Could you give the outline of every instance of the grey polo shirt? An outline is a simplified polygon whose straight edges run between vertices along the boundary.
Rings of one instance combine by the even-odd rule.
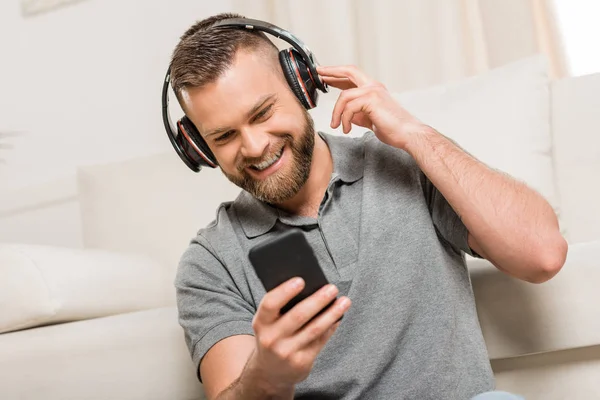
[[[252,319],[265,292],[247,257],[249,249],[256,244],[291,227],[301,227],[329,281],[337,285],[343,295],[350,297],[353,303],[337,331],[320,353],[308,378],[296,386],[296,398],[327,399],[466,399],[494,388],[493,376],[477,316],[464,253],[472,254],[467,243],[467,230],[457,215],[406,152],[383,144],[370,132],[358,139],[319,133],[331,150],[334,169],[317,218],[299,217],[285,213],[257,200],[243,190],[235,201],[222,204],[218,209],[215,221],[199,231],[181,258],[176,283],[180,323],[184,329],[186,341],[196,367],[209,349],[220,340],[233,335],[252,335]]]

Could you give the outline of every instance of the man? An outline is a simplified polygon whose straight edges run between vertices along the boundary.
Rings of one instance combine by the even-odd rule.
[[[494,388],[493,377],[476,313],[463,253],[486,258],[507,274],[533,283],[545,282],[557,273],[565,261],[567,248],[551,206],[537,193],[502,173],[489,169],[431,127],[416,119],[395,101],[383,86],[352,66],[319,67],[318,72],[326,83],[342,90],[332,115],[331,128],[342,126],[346,134],[353,123],[373,130],[362,139],[316,133],[309,115],[291,91],[279,66],[276,47],[262,34],[241,29],[219,29],[211,26],[219,19],[238,16],[224,13],[197,23],[184,34],[174,52],[171,67],[171,82],[181,106],[207,143],[226,177],[244,190],[236,200],[219,206],[215,222],[198,232],[181,259],[176,282],[181,326],[208,398],[224,399],[303,398],[335,399],[467,399]],[[282,315],[278,311],[303,288],[304,282],[294,278],[266,294],[246,256],[251,247],[293,226],[302,228],[331,284]],[[336,304],[311,322],[311,318],[337,296]]]

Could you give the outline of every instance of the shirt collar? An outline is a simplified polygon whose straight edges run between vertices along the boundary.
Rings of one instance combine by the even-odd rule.
[[[363,177],[364,167],[364,146],[361,138],[351,138],[328,134],[322,132],[318,132],[319,136],[326,142],[330,150],[333,162],[333,170],[331,182],[335,181],[338,178],[347,183],[352,183]],[[266,233],[274,226],[276,222],[284,213],[275,207],[257,199],[247,192],[243,190],[234,202],[234,207],[238,218],[244,232],[248,238],[256,237]]]
[[[338,175],[341,180],[347,183],[352,183],[363,177],[364,167],[364,142],[362,137],[356,138],[345,137],[340,135],[333,135],[321,132],[317,132],[320,136],[328,145],[333,161],[333,169],[332,180]]]

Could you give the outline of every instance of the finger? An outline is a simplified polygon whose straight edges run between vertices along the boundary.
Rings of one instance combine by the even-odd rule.
[[[373,108],[372,100],[374,96],[360,96],[351,101],[347,102],[346,106],[342,112],[342,119],[343,133],[348,134],[352,128],[352,124],[372,129],[372,123],[370,119],[370,113]]]
[[[367,75],[355,66],[351,65],[344,66],[321,66],[317,67],[318,74],[324,77],[347,78],[351,81],[358,87],[374,82]]]
[[[293,338],[288,339],[280,344],[284,347],[282,351],[286,354],[292,354],[297,364],[312,364],[322,349],[333,335],[339,326],[341,322],[336,322],[324,331],[325,332],[309,343],[307,345],[299,347],[298,345],[304,343],[298,342]]]
[[[340,325],[340,321],[331,327],[322,335],[307,345],[302,351],[298,353],[310,359],[316,359],[316,358],[322,349],[327,343],[334,334]]]
[[[325,346],[325,345],[334,334],[337,330],[339,326],[342,322],[340,321],[338,322],[337,322],[325,332],[322,336],[318,338],[310,344],[309,343],[309,347],[313,345],[317,347],[320,351],[321,348]]]
[[[368,99],[363,96],[354,99],[354,100],[347,102],[345,107],[342,112],[342,121],[343,133],[347,134],[351,131],[352,127],[352,120],[355,114],[362,111],[365,111],[364,108],[368,100]]]
[[[371,89],[368,87],[358,87],[360,88],[349,89],[342,92],[338,98],[335,105],[332,113],[331,128],[335,129],[340,125],[342,113],[347,103],[361,96],[366,94]]]
[[[356,88],[356,85],[351,81],[347,78],[324,77],[323,78],[322,76],[322,80],[329,85],[336,88],[343,90],[351,89],[352,88]]]
[[[280,317],[280,310],[292,299],[301,292],[304,287],[304,281],[300,278],[294,278],[287,281],[268,292],[263,298],[259,305],[255,318],[256,321],[260,324],[271,324]]]
[[[324,346],[340,324],[339,320],[350,307],[351,303],[349,298],[342,296],[330,307],[322,314],[309,323],[297,334],[293,338],[296,348],[300,350],[314,345],[318,348]]]
[[[330,303],[334,300],[339,291],[334,285],[329,284],[323,287],[304,300],[297,304],[284,315],[278,322],[277,330],[281,332],[283,336],[291,336],[299,330]]]

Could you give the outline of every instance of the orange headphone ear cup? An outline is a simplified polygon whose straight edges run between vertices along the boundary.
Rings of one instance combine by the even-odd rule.
[[[180,120],[178,122],[177,127],[181,134],[190,145],[189,151],[194,152],[193,157],[199,165],[214,168],[218,165],[216,158],[195,126],[187,116],[185,116]]]
[[[279,60],[286,80],[292,91],[301,103],[306,109],[310,109],[316,107],[318,98],[318,94],[317,87],[307,66],[299,53],[292,48],[279,51]]]

